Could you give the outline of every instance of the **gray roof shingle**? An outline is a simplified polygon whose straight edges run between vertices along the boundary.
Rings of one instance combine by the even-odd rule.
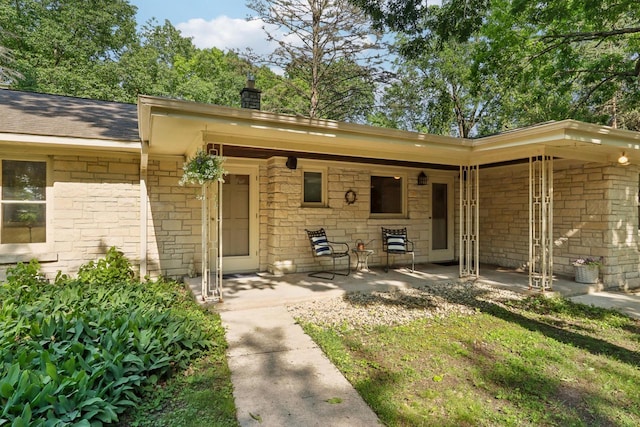
[[[0,133],[10,133],[111,140],[124,141],[139,141],[137,113],[137,105],[38,93],[24,92],[6,89],[0,89]]]

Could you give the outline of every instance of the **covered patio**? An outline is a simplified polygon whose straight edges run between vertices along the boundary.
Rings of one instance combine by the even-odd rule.
[[[459,277],[459,265],[417,264],[415,271],[411,272],[405,268],[392,269],[385,273],[383,267],[376,267],[366,271],[357,271],[348,276],[332,280],[310,277],[305,273],[295,273],[280,275],[265,273],[229,275],[224,278],[222,284],[223,299],[212,304],[220,311],[248,309],[286,305],[329,298],[339,297],[348,293],[369,292],[376,291],[385,292],[412,287],[417,288],[434,283],[442,283],[477,282],[525,294],[533,294],[540,293],[540,289],[530,290],[528,272],[492,265],[480,265],[480,278],[473,280]],[[553,276],[553,292],[566,297],[590,293],[599,290],[599,285],[580,284],[568,277]],[[195,296],[197,301],[203,304],[212,303],[202,298],[200,277],[185,277],[185,281]]]
[[[563,292],[559,274],[572,275],[574,261],[581,257],[607,258],[599,273],[605,287],[633,288],[640,283],[637,242],[639,134],[569,120],[547,123],[472,140],[438,136],[214,106],[150,97],[139,97],[140,136],[149,159],[176,158],[183,162],[201,149],[227,158],[228,183],[199,189],[203,202],[201,208],[190,206],[192,217],[182,221],[180,231],[189,234],[179,248],[185,266],[190,261],[201,278],[202,299],[220,300],[224,305],[246,290],[277,289],[279,283],[296,284],[287,294],[328,293],[333,289],[381,286],[403,286],[421,280],[490,280],[511,285],[522,284],[523,290]],[[307,273],[319,267],[308,248],[305,230],[325,228],[330,238],[351,243],[376,241],[370,265],[381,266],[380,227],[407,228],[411,240],[416,240],[415,261],[428,267],[398,277],[357,274],[338,283],[308,279]],[[142,229],[141,274],[146,272],[146,254],[174,236],[158,227],[156,236],[148,237]],[[242,206],[243,226],[234,226],[228,214],[242,212],[235,206]],[[520,271],[514,280],[495,279],[492,274]],[[165,179],[172,198],[188,196]],[[142,186],[142,198],[154,199],[157,188]],[[384,194],[391,207],[382,208],[373,203]],[[307,185],[317,192],[317,200],[306,201]],[[143,207],[140,214],[143,224],[155,221]],[[161,160],[156,160],[154,173],[163,173]],[[163,264],[175,261],[162,259],[155,270],[163,272]],[[231,283],[229,273],[246,273]],[[242,241],[243,248],[231,250],[230,244]],[[456,261],[451,267],[435,264],[443,261]],[[158,249],[158,257],[171,255]],[[502,265],[501,269],[483,265]]]

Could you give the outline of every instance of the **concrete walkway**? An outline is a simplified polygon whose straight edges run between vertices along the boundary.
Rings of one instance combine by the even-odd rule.
[[[640,319],[640,292],[629,293],[610,291],[602,291],[570,297],[571,300],[575,302],[587,305],[592,305],[598,307],[614,309],[626,314],[631,317]]]
[[[369,427],[379,424],[377,417],[351,385],[295,321],[284,306],[222,312],[221,317],[227,331],[228,351],[228,361],[231,372],[238,420],[241,426],[338,426]]]
[[[287,311],[286,306],[300,301],[315,301],[322,305],[322,299],[344,295],[348,292],[388,291],[399,288],[417,287],[429,282],[451,282],[459,280],[457,266],[419,265],[414,273],[402,268],[385,273],[379,269],[363,272],[354,272],[350,276],[327,280],[312,278],[304,274],[291,274],[279,277],[266,274],[239,276],[223,282],[223,301],[215,304],[221,316],[229,347],[227,353],[231,372],[238,419],[241,426],[374,426],[380,424],[376,416],[339,371],[330,362]],[[579,284],[568,278],[555,278],[552,290],[577,302],[619,309],[640,319],[640,295],[598,291],[595,286]],[[526,293],[537,291],[528,289],[528,276],[522,272],[496,267],[481,267],[480,281],[496,286]],[[199,300],[199,280],[192,280],[191,287]]]

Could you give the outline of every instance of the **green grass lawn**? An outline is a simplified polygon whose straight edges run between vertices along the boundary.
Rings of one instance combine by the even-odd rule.
[[[355,327],[346,323],[339,327],[307,323],[302,325],[354,386],[387,426],[636,426],[640,425],[640,322],[614,312],[572,303],[566,299],[538,297],[504,303],[477,303],[475,314],[454,313],[395,326]]]

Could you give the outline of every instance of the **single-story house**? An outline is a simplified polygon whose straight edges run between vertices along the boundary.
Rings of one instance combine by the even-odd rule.
[[[135,105],[0,89],[0,280],[14,263],[38,258],[46,274],[53,276],[59,270],[72,273],[81,265],[116,245],[137,266],[140,276],[183,277],[192,269],[219,273],[266,271],[277,273],[316,271],[320,262],[313,256],[305,230],[323,227],[332,240],[365,242],[373,251],[368,265],[384,265],[380,227],[406,228],[415,245],[415,263],[458,261],[461,275],[477,275],[480,263],[530,270],[532,287],[547,288],[554,274],[573,275],[573,260],[582,257],[604,257],[599,277],[605,287],[630,288],[640,287],[639,215],[640,133],[569,120],[551,122],[476,139],[461,139],[259,111],[259,91],[250,83],[242,93],[244,108],[239,109],[142,95]],[[183,163],[201,148],[225,156],[226,180],[206,187],[179,185]]]

